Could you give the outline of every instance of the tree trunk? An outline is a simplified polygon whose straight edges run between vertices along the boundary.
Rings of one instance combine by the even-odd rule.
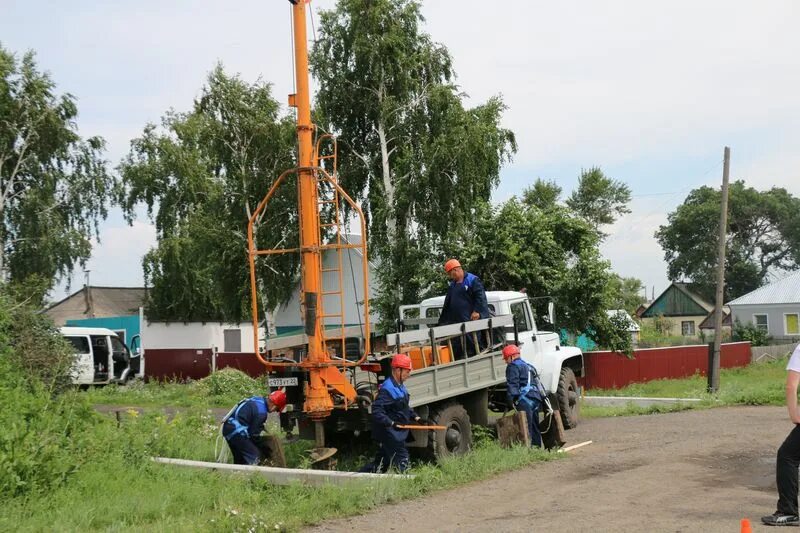
[[[383,121],[378,121],[377,128],[381,151],[382,173],[383,183],[387,206],[386,213],[387,237],[389,246],[391,246],[396,237],[397,220],[394,211],[394,186],[391,179],[388,144],[387,143],[385,127]]]

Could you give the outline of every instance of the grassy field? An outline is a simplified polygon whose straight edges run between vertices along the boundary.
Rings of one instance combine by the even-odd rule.
[[[787,358],[774,361],[752,364],[746,367],[733,369],[722,369],[720,375],[720,391],[716,394],[707,393],[707,378],[698,374],[684,379],[664,379],[641,384],[633,384],[620,389],[593,389],[585,392],[587,396],[654,397],[671,398],[699,398],[701,402],[686,404],[663,405],[648,407],[639,407],[632,404],[620,407],[601,407],[582,404],[581,415],[586,418],[647,414],[732,405],[785,405],[784,394]]]
[[[264,384],[237,374],[221,373],[212,378],[189,384],[138,384],[70,393],[61,402],[73,402],[85,420],[70,452],[75,464],[69,471],[58,470],[63,479],[44,490],[23,490],[18,497],[7,498],[0,510],[0,530],[40,531],[44,530],[173,531],[257,531],[294,530],[327,518],[356,514],[385,503],[419,496],[562,455],[521,448],[502,449],[483,431],[476,430],[476,444],[472,453],[437,466],[419,462],[413,465],[414,480],[370,483],[347,487],[314,488],[299,486],[284,487],[272,485],[260,477],[235,476],[154,464],[148,458],[154,455],[213,461],[217,427],[209,407],[229,407],[241,398],[263,390]],[[721,392],[714,396],[705,393],[705,377],[699,376],[678,380],[662,380],[611,391],[592,390],[588,394],[599,395],[702,398],[700,405],[606,408],[583,405],[583,418],[640,414],[725,405],[783,405],[784,360],[721,371]],[[144,414],[129,410],[120,420],[85,409],[92,403],[146,407]],[[286,454],[291,466],[305,466],[307,443],[288,445]],[[341,454],[341,468],[351,468],[363,462],[371,450],[363,449]],[[165,406],[183,407],[175,416],[167,417],[160,409]]]
[[[194,407],[169,419],[158,413],[128,414],[118,426],[115,418],[94,414],[91,441],[98,447],[85,451],[93,460],[83,462],[64,484],[54,490],[5,501],[0,512],[0,530],[33,531],[53,530],[162,531],[256,531],[297,530],[301,525],[317,523],[324,518],[352,515],[385,503],[423,495],[560,455],[524,448],[503,449],[485,435],[480,437],[472,453],[437,466],[417,462],[412,469],[415,479],[404,481],[380,481],[345,487],[274,486],[259,476],[251,477],[185,469],[150,463],[150,454],[212,461],[216,427],[209,415]],[[289,449],[289,460],[296,466],[302,461],[302,448]],[[117,443],[115,448],[106,448],[109,443]],[[364,458],[350,458],[354,464]]]

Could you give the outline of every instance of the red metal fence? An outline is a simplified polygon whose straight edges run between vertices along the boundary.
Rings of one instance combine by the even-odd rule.
[[[202,379],[211,373],[213,353],[212,349],[147,349],[145,355],[145,379],[168,380]],[[227,367],[236,368],[253,377],[259,376],[265,373],[266,369],[257,359],[253,353],[237,353],[228,352],[216,354],[216,369],[222,369]]]
[[[636,350],[632,359],[613,352],[588,352],[585,356],[585,376],[579,380],[587,389],[594,388],[612,389],[620,388],[632,383],[641,383],[657,379],[689,377],[698,372],[705,375],[708,367],[708,345],[694,345],[674,347]],[[170,380],[201,379],[211,373],[213,352],[209,349],[147,349],[145,356],[145,375],[147,379]],[[238,369],[253,377],[265,374],[265,367],[258,361],[253,353],[217,353],[216,369],[229,367]],[[745,367],[751,361],[750,342],[722,344],[721,368]]]
[[[579,381],[588,389],[617,389],[633,383],[642,383],[658,379],[688,377],[698,373],[707,375],[709,349],[708,345],[693,345],[673,347],[635,350],[633,359],[629,359],[623,355],[607,351],[591,352],[585,353],[585,377]],[[723,344],[721,350],[721,368],[730,368],[747,366],[751,360],[750,342],[745,342]]]

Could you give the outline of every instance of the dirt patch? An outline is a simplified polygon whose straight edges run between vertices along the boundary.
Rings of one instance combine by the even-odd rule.
[[[592,439],[595,443],[572,452],[566,460],[544,463],[420,499],[384,507],[363,516],[327,522],[311,530],[320,532],[385,530],[395,517],[402,517],[396,529],[406,531],[600,531],[728,532],[739,531],[740,518],[750,518],[754,531],[763,531],[758,518],[774,511],[777,498],[774,479],[775,452],[792,427],[783,407],[734,407],[644,416],[586,420],[567,434],[569,445]]]

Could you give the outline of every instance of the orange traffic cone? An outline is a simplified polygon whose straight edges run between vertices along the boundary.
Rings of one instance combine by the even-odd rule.
[[[749,519],[743,518],[745,519],[741,519],[741,526],[740,533],[752,533],[752,530],[751,525]]]

